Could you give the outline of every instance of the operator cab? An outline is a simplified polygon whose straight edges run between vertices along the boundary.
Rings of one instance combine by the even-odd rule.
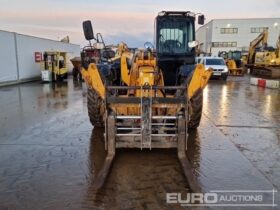
[[[178,11],[174,12],[167,11],[163,11],[158,14],[155,20],[155,39],[158,65],[163,72],[165,80],[165,85],[176,85],[178,78],[176,77],[180,66],[185,65],[192,65],[192,67],[189,67],[194,69],[196,50],[195,52],[195,48],[198,44],[195,40],[195,20],[196,14],[186,11],[182,12]],[[204,24],[204,15],[199,15],[198,20],[199,24]]]
[[[228,58],[231,59],[236,60],[234,61],[239,60],[240,60],[242,55],[241,51],[229,51],[228,54]]]
[[[172,12],[160,12],[156,19],[156,32],[157,38],[156,43],[158,56],[163,57],[171,56],[172,57],[185,56],[191,53],[194,50],[188,46],[188,43],[195,40],[194,25],[194,21],[195,17],[191,16],[188,16],[188,13],[184,12],[183,13],[177,12],[176,13]]]

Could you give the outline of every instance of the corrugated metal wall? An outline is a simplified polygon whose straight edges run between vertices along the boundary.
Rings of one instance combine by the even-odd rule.
[[[80,52],[80,46],[78,45],[65,43],[57,41],[51,40],[35,37],[9,32],[4,31],[0,31],[0,64],[1,62],[0,71],[0,84],[12,82],[19,82],[32,79],[40,76],[40,72],[41,68],[39,63],[35,63],[34,52],[55,51],[64,51],[68,53],[68,58],[69,59],[76,56],[79,56]],[[68,67],[70,72],[72,66],[68,60]]]
[[[17,65],[16,53],[15,40],[15,34],[7,32],[1,31],[0,32],[0,83],[9,81],[13,81],[18,80]]]

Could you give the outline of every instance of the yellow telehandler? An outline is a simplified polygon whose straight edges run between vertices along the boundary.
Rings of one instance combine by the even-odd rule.
[[[218,56],[221,57],[223,57],[229,70],[229,75],[234,76],[244,76],[245,69],[243,67],[242,57],[242,53],[243,52],[235,50],[237,51],[231,51],[227,52],[223,51],[219,52]]]
[[[101,52],[101,57],[106,58],[107,62],[101,62],[102,59],[93,60],[87,49],[81,53],[82,65],[82,75],[88,87],[88,114],[93,127],[105,127],[105,147],[107,154],[103,167],[94,180],[94,187],[99,189],[103,185],[115,155],[117,148],[138,148],[142,149],[165,148],[177,148],[178,157],[185,175],[192,190],[197,193],[201,190],[192,173],[191,167],[186,155],[188,135],[188,129],[196,129],[199,125],[202,113],[203,89],[206,85],[212,73],[212,69],[206,70],[202,64],[195,65],[195,48],[197,44],[195,40],[195,20],[197,15],[188,11],[161,11],[155,19],[155,40],[156,48],[149,42],[145,43],[145,48],[132,53],[124,43],[119,44],[118,55],[108,49]],[[95,39],[90,21],[85,21],[83,25],[84,33],[87,40]],[[204,24],[204,15],[198,15],[198,24]]]

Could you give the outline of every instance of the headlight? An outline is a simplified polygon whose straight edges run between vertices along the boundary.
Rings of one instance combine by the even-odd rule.
[[[228,68],[226,66],[224,69],[225,72],[228,72]]]

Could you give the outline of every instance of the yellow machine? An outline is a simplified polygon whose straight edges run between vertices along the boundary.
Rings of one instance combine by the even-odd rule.
[[[279,50],[280,46],[280,34],[279,36],[276,44],[276,48],[275,49],[273,48],[267,49],[263,51],[256,52],[255,59],[255,64],[258,65],[267,65],[271,66],[275,65],[275,66],[279,65],[280,67],[280,54]]]
[[[268,35],[268,31],[267,29],[265,30],[257,37],[252,41],[250,43],[248,54],[247,60],[247,64],[250,68],[250,65],[253,65],[255,60],[255,51],[257,47],[261,44],[261,46],[263,49],[266,45],[267,47]]]
[[[278,39],[276,45],[276,55],[279,60],[280,56],[280,35],[279,33]]]
[[[165,11],[159,13],[155,20],[156,28],[156,52],[151,43],[145,43],[145,49],[132,53],[124,43],[119,44],[118,55],[113,55],[110,50],[102,52],[108,60],[104,63],[93,61],[87,51],[82,52],[82,74],[88,87],[88,112],[91,123],[95,126],[105,128],[105,147],[107,154],[103,167],[95,179],[94,185],[97,189],[102,186],[108,173],[117,148],[138,148],[142,149],[165,148],[177,148],[178,156],[184,172],[193,191],[201,191],[191,172],[191,168],[186,155],[188,135],[188,129],[193,129],[199,127],[202,111],[202,93],[212,73],[212,69],[206,70],[202,64],[195,65],[195,49],[196,45],[194,28],[196,15],[190,12],[181,12]],[[86,40],[94,39],[91,22],[86,20],[83,24]],[[201,15],[198,19],[199,24],[203,24],[205,16]]]
[[[46,51],[43,56],[44,60],[43,61],[43,69],[41,72],[42,81],[49,81],[47,82],[56,81],[62,81],[63,79],[67,79],[67,75],[66,60],[67,53],[66,52],[52,51]]]
[[[245,71],[243,67],[242,56],[242,52],[240,51],[231,51],[227,52],[224,51],[220,52],[219,53],[219,57],[223,57],[225,60],[227,66],[229,70],[229,75],[234,76],[244,76],[244,73]]]
[[[247,65],[248,55],[249,54],[242,54],[241,57],[241,61],[243,64],[243,68]]]
[[[271,47],[267,47],[268,34],[268,30],[265,30],[264,32],[260,34],[257,38],[253,40],[250,44],[249,50],[248,54],[247,67],[251,69],[252,73],[252,74],[263,77],[279,79],[280,77],[280,65],[279,44],[279,40],[280,38],[278,38],[276,49]],[[258,50],[255,49],[259,46],[260,43],[262,47]]]

